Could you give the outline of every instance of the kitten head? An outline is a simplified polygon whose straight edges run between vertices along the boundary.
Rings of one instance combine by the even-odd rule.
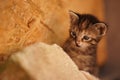
[[[88,47],[93,46],[98,44],[98,43],[105,34],[106,34],[107,30],[107,26],[106,24],[99,21],[95,16],[88,14],[79,14],[71,11],[69,12],[70,16],[70,22],[71,20],[70,30],[70,36],[75,42],[76,46],[86,48],[84,47]]]

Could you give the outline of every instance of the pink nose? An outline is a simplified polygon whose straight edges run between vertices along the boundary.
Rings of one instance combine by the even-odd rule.
[[[80,41],[76,41],[76,46],[79,47],[80,47]]]

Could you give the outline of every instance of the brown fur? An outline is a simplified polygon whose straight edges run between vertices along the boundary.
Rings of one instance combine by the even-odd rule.
[[[105,34],[107,30],[107,26],[103,23],[102,23],[95,17],[91,15],[87,14],[80,15],[80,14],[72,12],[70,12],[70,19],[71,23],[69,32],[70,34],[69,38],[66,41],[63,46],[63,48],[66,52],[71,58],[73,60],[80,70],[83,70],[89,72],[94,75],[97,76],[98,74],[96,59],[96,53],[97,45],[98,43]]]

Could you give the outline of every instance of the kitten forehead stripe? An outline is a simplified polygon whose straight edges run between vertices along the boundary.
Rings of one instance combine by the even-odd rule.
[[[77,14],[79,17],[79,21],[78,22],[79,28],[84,29],[86,29],[90,26],[88,25],[93,25],[93,24],[101,22],[96,18],[96,17],[90,14],[80,14],[82,15],[78,14]],[[82,26],[83,25],[85,26]]]

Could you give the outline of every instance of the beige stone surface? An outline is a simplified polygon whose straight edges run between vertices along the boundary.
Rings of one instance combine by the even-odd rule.
[[[103,0],[79,0],[0,0],[0,54],[10,54],[24,47],[34,43],[37,42],[44,42],[50,44],[57,43],[55,44],[62,45],[68,36],[69,22],[69,18],[68,11],[71,10],[81,13],[88,13],[93,14],[100,18],[102,21],[104,18],[104,9]],[[106,44],[105,39],[102,41],[101,42],[102,46],[99,47],[98,54],[98,62],[100,65],[104,63],[106,59]]]
[[[5,67],[4,70],[0,71],[0,80],[99,80],[88,73],[83,71],[79,71],[77,67],[67,54],[61,48],[55,44],[53,45],[49,45],[42,43],[37,43],[35,44],[30,46],[18,52],[13,54],[9,59],[3,66]]]
[[[65,13],[65,10],[63,6],[60,7],[59,4],[60,2],[56,0],[19,0],[0,0],[0,7],[1,11],[0,16],[0,37],[0,54],[9,53],[16,51],[18,49],[22,48],[27,45],[40,41],[48,43],[52,43],[55,42],[60,44],[60,42],[62,43],[63,38],[67,36],[65,35],[58,35],[61,33],[65,34],[67,32],[68,22],[67,13]],[[66,28],[66,29],[63,28],[67,27]]]

